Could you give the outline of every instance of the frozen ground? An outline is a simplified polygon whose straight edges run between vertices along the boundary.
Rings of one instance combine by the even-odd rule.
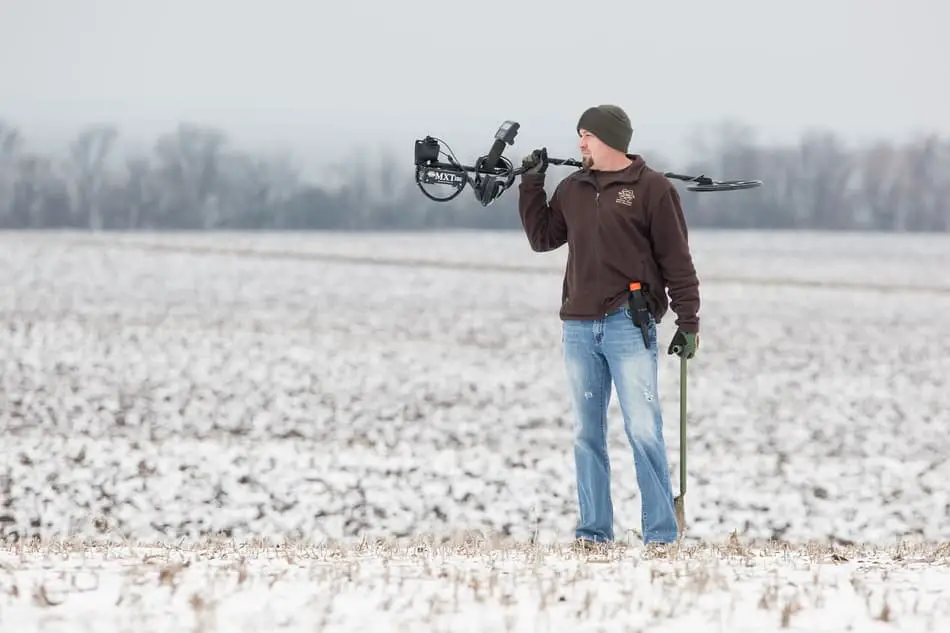
[[[686,546],[670,558],[644,559],[636,549],[580,557],[559,546],[519,546],[462,536],[444,544],[421,539],[410,545],[378,540],[355,544],[265,546],[261,543],[212,542],[183,547],[85,546],[61,541],[42,547],[16,547],[0,552],[0,624],[5,631],[124,631],[319,632],[323,633],[436,631],[448,633],[541,631],[616,632],[663,632],[716,631],[759,633],[764,631],[837,632],[944,631],[950,618],[950,572],[947,548],[895,547],[884,549],[773,546],[751,549],[737,542],[713,546]]]
[[[439,578],[443,555],[391,554],[408,580],[383,580],[372,570],[383,563],[349,543],[341,561],[324,568],[317,544],[298,551],[304,567],[278,562],[249,564],[245,585],[234,587],[240,572],[220,571],[196,542],[215,534],[238,544],[254,540],[392,539],[465,532],[552,544],[569,540],[574,520],[569,404],[563,392],[557,311],[564,253],[534,254],[519,234],[347,235],[138,235],[0,234],[0,534],[8,538],[118,538],[110,561],[90,549],[85,565],[99,565],[97,601],[78,596],[70,571],[80,553],[37,558],[22,540],[0,569],[0,620],[62,617],[32,594],[37,573],[73,584],[68,603],[93,611],[123,585],[143,592],[140,601],[110,608],[122,618],[219,613],[206,630],[227,630],[229,607],[182,612],[189,595],[143,589],[157,584],[157,569],[133,543],[158,540],[182,547],[196,561],[179,576],[219,606],[277,599],[250,620],[260,631],[281,622],[315,630],[293,601],[323,613],[327,590],[353,598],[335,600],[327,617],[355,631],[372,609],[385,613],[390,631],[423,615],[447,630],[498,630],[491,619],[513,613],[513,631],[538,614],[542,631],[569,616],[595,631],[631,630],[661,619],[639,600],[667,612],[677,599],[692,605],[684,617],[728,630],[769,630],[787,604],[791,623],[805,630],[843,630],[822,614],[840,610],[864,631],[880,612],[887,593],[907,630],[925,630],[947,617],[946,542],[950,533],[950,347],[941,318],[950,311],[950,237],[700,233],[693,238],[703,283],[703,347],[690,369],[688,546],[700,549],[669,561],[640,561],[637,543],[639,500],[616,401],[612,403],[611,449],[618,530],[632,545],[618,560],[594,567],[557,553],[528,554],[507,577],[493,559],[502,548],[445,554],[446,578]],[[674,485],[678,486],[677,370],[673,358],[662,355],[660,377]],[[741,559],[707,545],[727,542],[734,531],[739,539],[777,539],[806,559],[761,553]],[[452,586],[487,582],[493,575],[520,579],[508,592],[461,591],[455,607]],[[578,573],[583,579],[563,602],[538,604]],[[379,585],[419,589],[380,607]],[[819,543],[854,549],[845,562],[816,554]],[[303,574],[293,597],[266,585],[282,574],[280,583]],[[920,555],[893,554],[899,541],[922,542]],[[779,596],[764,610],[747,607],[773,587]],[[699,599],[693,586],[701,578],[718,593]],[[490,608],[481,620],[465,615],[473,602]],[[604,587],[584,616],[584,592]],[[671,317],[659,328],[664,348],[673,332]]]

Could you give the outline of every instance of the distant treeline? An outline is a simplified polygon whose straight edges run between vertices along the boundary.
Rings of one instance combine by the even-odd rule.
[[[476,203],[470,189],[450,203],[432,203],[415,187],[410,138],[404,154],[356,155],[349,161],[339,186],[306,181],[288,156],[260,156],[235,148],[221,129],[185,123],[157,138],[151,150],[117,165],[111,155],[120,133],[113,125],[93,125],[80,131],[62,156],[37,154],[14,125],[0,121],[0,229],[77,228],[97,230],[332,229],[364,230],[460,228],[519,229],[516,186],[487,210]],[[713,129],[715,140],[698,143],[692,162],[673,166],[645,150],[646,159],[657,169],[721,178],[753,178],[765,181],[760,189],[723,193],[683,193],[690,226],[733,228],[782,228],[904,231],[950,231],[950,140],[931,135],[897,143],[886,140],[850,148],[831,132],[809,132],[793,145],[757,144],[748,129],[728,123]],[[548,192],[566,170],[553,167]]]

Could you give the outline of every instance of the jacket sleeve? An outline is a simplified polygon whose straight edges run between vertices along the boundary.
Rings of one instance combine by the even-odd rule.
[[[669,290],[670,306],[677,316],[676,324],[683,332],[694,333],[699,331],[699,317],[700,303],[699,282],[688,242],[688,231],[679,193],[672,184],[667,182],[665,187],[651,205],[650,216],[650,233],[656,262],[660,273]]]
[[[543,252],[555,250],[567,242],[567,227],[560,204],[560,184],[556,189],[549,203],[544,188],[545,174],[522,174],[519,186],[519,211],[523,227],[531,247],[536,252]]]

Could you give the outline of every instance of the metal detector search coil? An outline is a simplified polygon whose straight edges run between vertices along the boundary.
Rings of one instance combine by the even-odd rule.
[[[471,186],[478,201],[485,208],[493,203],[514,184],[515,178],[530,169],[531,165],[515,168],[509,159],[503,155],[505,145],[512,146],[520,127],[519,123],[507,119],[497,130],[489,153],[478,158],[473,165],[462,165],[446,143],[437,137],[429,136],[415,141],[416,184],[426,197],[437,202],[447,202],[457,197],[467,185]],[[687,190],[697,192],[731,191],[755,188],[762,185],[762,180],[713,180],[703,175],[693,177],[666,171],[663,176],[688,182]],[[452,193],[445,197],[436,197],[424,189],[423,185],[437,185],[452,188]],[[584,164],[574,159],[548,158],[548,164],[569,166],[581,168]],[[438,159],[443,154],[449,159],[444,163]],[[442,151],[442,144],[448,148],[448,153]]]

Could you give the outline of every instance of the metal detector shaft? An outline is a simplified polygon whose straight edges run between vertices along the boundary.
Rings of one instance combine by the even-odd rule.
[[[527,168],[522,167],[511,170],[503,166],[489,169],[482,167],[477,167],[474,165],[456,164],[445,162],[430,162],[425,165],[428,168],[452,172],[457,172],[462,171],[470,173],[475,173],[487,175],[506,176],[510,173],[514,175],[519,175],[527,171]],[[548,164],[581,167],[583,163],[574,159],[566,159],[548,158]]]
[[[704,175],[694,176],[670,172],[663,172],[665,177],[692,183],[687,188],[692,191],[724,191],[754,188],[762,185],[761,181],[755,180],[734,180],[720,181],[714,180]],[[527,171],[531,167],[508,168],[502,166],[489,169],[480,166],[448,163],[444,162],[430,162],[426,167],[444,172],[465,172],[488,176],[497,176],[516,177]],[[548,164],[559,166],[582,167],[583,163],[575,159],[547,158]]]

